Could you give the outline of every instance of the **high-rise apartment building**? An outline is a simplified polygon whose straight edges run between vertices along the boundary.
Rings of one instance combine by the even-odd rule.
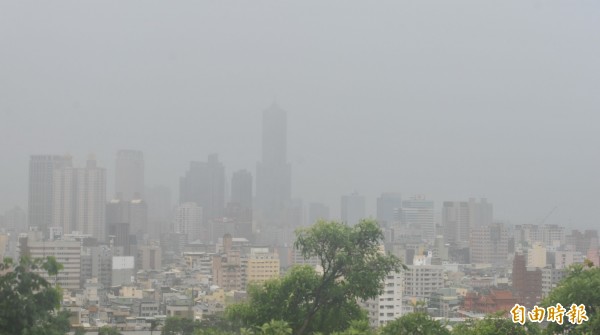
[[[420,231],[422,239],[428,242],[433,243],[436,235],[434,213],[434,202],[425,198],[424,196],[419,195],[409,198],[411,199],[402,201],[401,219],[404,224],[419,231]]]
[[[62,227],[65,235],[77,230],[80,234],[87,234],[104,241],[105,234],[106,176],[106,170],[97,166],[97,161],[93,158],[87,159],[86,168],[75,168],[68,166],[59,169],[55,169],[53,175],[53,219],[52,226],[58,227]]]
[[[366,311],[369,322],[372,328],[380,327],[398,318],[403,315],[403,309],[404,283],[405,279],[404,276],[406,271],[394,272],[388,273],[382,283],[382,287],[383,289],[379,296],[365,301],[360,301],[360,304]],[[380,245],[380,252],[385,253],[384,247]]]
[[[274,104],[263,112],[262,133],[262,160],[257,164],[256,197],[256,206],[260,213],[261,225],[267,227],[280,223],[285,216],[285,210],[291,200],[291,166],[287,160],[287,113],[277,105]]]
[[[404,271],[404,295],[413,299],[427,301],[434,292],[444,287],[444,278],[443,274],[444,270],[442,266],[438,265],[409,265],[408,270]]]
[[[477,226],[472,229],[470,239],[470,259],[471,263],[480,264],[490,264],[498,266],[502,266],[506,265],[508,256],[508,232],[506,227],[501,223],[495,223],[489,225]]]
[[[116,198],[123,200],[144,199],[144,160],[142,151],[132,150],[121,150],[117,152],[115,172],[115,190]]]
[[[189,242],[201,238],[207,239],[208,231],[203,223],[203,208],[198,206],[195,202],[188,202],[180,205],[176,210],[174,225],[174,232],[186,235]]]
[[[189,171],[187,171],[185,176],[180,179],[180,204],[190,202],[194,202],[203,209],[203,216],[206,221],[217,218],[222,217],[225,206],[225,170],[224,166],[219,160],[217,154],[210,154],[206,162],[191,162]]]
[[[542,242],[534,242],[531,248],[528,249],[527,254],[527,267],[534,268],[542,268],[546,267],[547,263],[547,250],[545,246]]]
[[[270,279],[278,278],[280,274],[280,262],[278,254],[270,251],[269,248],[251,248],[246,263],[246,284],[261,284]]]
[[[531,269],[527,267],[527,260],[526,255],[520,254],[515,254],[513,262],[512,281],[512,287],[518,302],[528,308],[530,308],[540,303],[542,296],[542,272],[540,268]]]
[[[358,222],[366,217],[365,204],[365,197],[356,193],[352,193],[354,194],[346,195],[341,197],[341,220],[351,226],[356,225]]]
[[[156,271],[161,270],[162,265],[161,250],[159,245],[155,243],[152,244],[142,245],[138,247],[138,257],[136,261],[138,262],[138,268],[147,271]]]
[[[30,157],[29,170],[28,218],[29,226],[36,227],[46,235],[48,227],[52,226],[54,218],[53,214],[54,206],[53,200],[54,194],[54,171],[64,167],[68,167],[72,165],[72,159],[70,156],[48,155],[34,155]]]
[[[489,225],[493,223],[493,208],[492,204],[487,202],[487,199],[483,198],[478,203],[473,197],[467,201],[444,201],[442,211],[442,225],[446,242],[452,245],[463,247],[469,244],[471,229],[481,226]]]

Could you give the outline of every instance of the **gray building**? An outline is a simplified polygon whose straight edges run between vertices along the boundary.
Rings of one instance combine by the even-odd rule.
[[[388,226],[396,220],[398,210],[401,209],[402,205],[401,195],[398,193],[382,193],[380,197],[377,198],[377,210],[376,217],[378,222],[382,225],[386,225]]]
[[[473,197],[467,201],[444,201],[442,209],[442,225],[446,242],[452,245],[463,247],[468,246],[471,230],[477,227],[489,225],[493,223],[493,205],[487,202],[487,199],[483,198],[478,202]]]
[[[224,166],[219,160],[217,154],[210,154],[206,162],[191,162],[190,167],[185,176],[180,178],[180,196],[179,203],[182,204],[192,202],[203,208],[203,217],[206,223],[211,219],[222,217],[225,206],[225,170]]]
[[[115,170],[115,190],[116,198],[124,200],[144,199],[144,159],[142,151],[132,150],[120,150],[117,154]]]
[[[428,242],[433,243],[436,235],[434,215],[434,202],[425,198],[423,195],[418,195],[406,200],[402,201],[402,209],[401,214],[402,222],[409,227],[413,228],[418,231],[419,231],[423,240]]]
[[[88,234],[99,240],[104,240],[105,236],[106,172],[104,168],[98,167],[95,158],[91,157],[87,160],[85,168],[73,168],[69,166],[54,170],[53,205],[53,227],[61,227],[66,235],[75,231],[84,234]]]
[[[365,197],[355,192],[350,195],[346,195],[341,197],[341,220],[351,226],[355,225],[362,219],[366,218],[365,201]]]
[[[265,228],[281,222],[285,215],[285,210],[291,200],[291,166],[287,160],[287,113],[277,105],[274,104],[263,112],[262,133],[262,160],[257,164],[256,187],[256,206],[260,213],[260,219],[261,223]]]
[[[73,165],[71,156],[47,155],[34,155],[30,157],[29,168],[29,183],[28,206],[28,221],[30,227],[36,227],[46,235],[48,234],[47,228],[52,226],[53,220],[54,175],[54,170]]]

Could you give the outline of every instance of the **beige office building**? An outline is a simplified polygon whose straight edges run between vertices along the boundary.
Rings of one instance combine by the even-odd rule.
[[[246,268],[247,277],[246,278],[248,284],[253,283],[262,283],[270,279],[279,277],[280,273],[280,265],[278,253],[269,252],[269,248],[252,248],[248,257]]]
[[[51,283],[57,282],[60,287],[67,290],[75,290],[80,288],[81,264],[81,243],[78,241],[69,241],[57,240],[55,241],[27,241],[27,248],[30,258],[44,258],[50,256],[55,257],[57,262],[63,265],[63,270],[60,271],[57,278],[49,277],[46,272],[42,275]]]

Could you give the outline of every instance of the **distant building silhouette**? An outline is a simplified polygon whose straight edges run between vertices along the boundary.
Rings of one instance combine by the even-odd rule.
[[[396,220],[397,212],[402,206],[402,202],[400,193],[382,193],[380,197],[377,198],[377,210],[376,217],[378,222],[382,225],[389,225]]]
[[[82,234],[88,234],[99,240],[104,240],[105,234],[106,176],[106,170],[97,166],[96,159],[92,157],[87,160],[85,168],[74,168],[67,166],[54,170],[53,186],[53,226],[58,227],[62,227],[65,234],[77,231]]]
[[[341,197],[341,220],[351,226],[355,225],[362,219],[366,218],[365,201],[365,197],[356,193],[350,195],[346,195]]]
[[[422,239],[428,242],[433,243],[436,236],[434,214],[434,203],[432,200],[428,200],[422,195],[412,197],[408,200],[402,201],[401,219],[404,224],[419,231],[420,231]]]
[[[281,224],[285,215],[285,211],[291,200],[291,167],[287,160],[287,113],[277,105],[274,104],[263,112],[262,145],[262,159],[257,165],[256,196],[256,206],[260,213],[261,222],[264,227],[268,227],[277,224]]]
[[[145,190],[144,199],[147,203],[148,207],[148,233],[151,239],[159,239],[163,234],[170,233],[172,230],[169,224],[171,222],[173,214],[171,191],[167,186],[156,186],[154,187],[149,187]]]
[[[493,208],[492,204],[487,202],[486,198],[482,198],[479,202],[472,198],[467,201],[444,201],[442,209],[442,225],[446,242],[454,246],[464,247],[469,244],[471,230],[479,226],[485,226],[493,223]]]
[[[114,236],[114,245],[118,247],[123,247],[124,251],[121,255],[130,256],[134,255],[134,251],[131,247],[132,241],[142,241],[147,233],[147,207],[145,202],[140,199],[128,201],[117,199],[112,199],[106,206],[107,236]]]
[[[207,221],[213,219],[222,217],[225,206],[225,169],[223,164],[219,162],[217,154],[210,154],[206,162],[191,162],[189,171],[180,180],[180,204],[192,202],[202,207],[204,220]]]
[[[176,210],[174,225],[174,233],[186,234],[188,241],[193,241],[202,238],[207,239],[208,231],[203,220],[203,208],[192,202],[188,202],[180,205]]]
[[[116,198],[123,200],[144,199],[144,160],[142,151],[132,150],[120,150],[117,154],[115,172],[115,190]]]
[[[233,173],[231,183],[231,199],[230,203],[235,207],[239,208],[240,213],[239,214],[240,218],[245,220],[252,221],[253,195],[253,183],[252,174],[246,170],[240,170]]]
[[[54,198],[54,170],[72,166],[72,159],[70,156],[48,155],[34,155],[30,157],[29,170],[29,183],[28,206],[28,217],[29,227],[36,227],[46,235],[48,234],[48,228],[52,225],[54,218],[53,214],[54,206],[53,200]]]

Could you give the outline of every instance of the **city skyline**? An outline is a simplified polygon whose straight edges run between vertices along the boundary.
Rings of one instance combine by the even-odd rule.
[[[357,333],[390,334],[400,329],[458,335],[503,330],[546,333],[581,331],[600,334],[597,285],[600,280],[600,65],[600,1],[505,0],[501,2],[445,1],[216,1],[167,2],[93,1],[0,3],[0,158],[0,270],[2,304],[8,313],[0,314],[0,333],[73,332],[117,332],[252,333],[282,332],[296,335]]]
[[[589,74],[600,71],[595,14],[600,4],[592,2],[574,6],[558,3],[541,5],[511,0],[494,7],[466,2],[400,3],[372,4],[350,1],[341,6],[312,2],[302,4],[276,3],[242,4],[240,12],[226,4],[190,4],[175,8],[164,4],[103,4],[90,12],[84,4],[72,4],[66,12],[48,4],[38,8],[26,3],[6,5],[0,14],[0,39],[12,48],[1,56],[3,97],[0,101],[0,133],[11,140],[0,142],[0,154],[5,158],[0,179],[0,211],[27,204],[27,162],[31,154],[71,154],[79,163],[92,152],[108,170],[108,180],[114,180],[115,152],[128,147],[144,152],[147,186],[166,185],[177,195],[177,180],[189,162],[217,152],[230,173],[244,168],[252,172],[261,154],[261,112],[275,100],[288,112],[288,160],[293,167],[292,197],[331,205],[331,213],[339,213],[339,196],[355,190],[367,198],[367,214],[376,215],[374,199],[383,192],[426,195],[437,202],[486,197],[495,204],[495,217],[515,223],[536,223],[558,205],[549,222],[573,226],[593,227],[600,212],[598,112],[600,81]],[[30,16],[38,10],[49,14],[41,18]],[[114,182],[109,182],[107,192],[114,195]]]

